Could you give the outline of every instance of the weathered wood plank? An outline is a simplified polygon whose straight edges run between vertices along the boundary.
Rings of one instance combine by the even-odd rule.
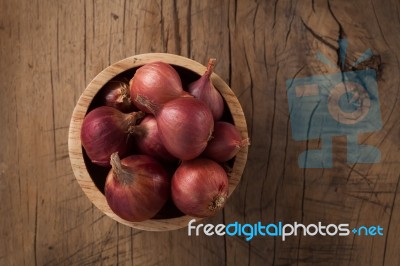
[[[4,1],[0,2],[0,86],[4,95],[0,98],[1,151],[0,156],[0,217],[0,265],[82,265],[86,264],[133,265],[317,265],[399,265],[398,245],[400,214],[399,182],[400,162],[399,90],[400,86],[400,5],[398,1],[239,1],[200,1],[188,0],[166,1],[47,1]],[[80,94],[95,75],[112,63],[129,56],[148,52],[166,52],[184,55],[205,64],[209,56],[215,56],[218,60],[216,71],[231,87],[238,97],[246,116],[252,144],[246,169],[240,185],[229,200],[224,211],[203,223],[254,223],[259,222],[348,223],[352,226],[381,225],[385,230],[384,237],[291,237],[283,242],[279,238],[257,237],[248,243],[243,237],[226,237],[188,236],[186,229],[166,233],[144,232],[121,225],[103,215],[84,195],[72,174],[68,156],[67,142],[70,117]],[[333,139],[334,165],[333,169],[302,169],[297,166],[298,155],[305,149],[322,147],[319,140],[299,142],[292,138],[285,81],[292,78],[334,73],[338,71],[338,38],[348,38],[346,69],[369,47],[375,55],[374,59],[360,65],[360,69],[372,68],[378,71],[378,83],[383,129],[378,132],[361,134],[358,141],[380,148],[383,160],[378,164],[346,164],[347,143],[344,135]],[[334,63],[330,68],[315,58],[318,50]]]

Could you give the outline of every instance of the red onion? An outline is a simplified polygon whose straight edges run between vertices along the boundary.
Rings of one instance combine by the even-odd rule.
[[[131,127],[130,132],[135,138],[136,147],[141,154],[146,154],[151,156],[163,162],[171,162],[176,161],[176,158],[171,155],[166,149],[163,143],[162,143],[157,124],[155,117],[151,115],[147,115],[141,122],[139,125]]]
[[[206,148],[203,153],[203,155],[209,158],[218,162],[225,162],[231,159],[238,153],[240,149],[250,144],[249,139],[242,139],[241,135],[235,126],[231,124],[226,122],[219,121],[215,123],[213,135]]]
[[[161,164],[151,157],[146,155],[132,155],[120,160],[118,153],[111,154],[111,162],[112,168],[107,177],[105,187],[105,194],[108,204],[115,214],[128,221],[135,222],[140,222],[152,218],[161,209],[168,199],[170,192],[170,185],[167,173],[163,168]]]
[[[136,120],[144,116],[143,112],[134,112],[127,114],[121,112],[114,108],[106,106],[102,106],[94,109],[86,115],[83,122],[81,132],[81,142],[88,156],[93,163],[103,166],[110,166],[110,157],[112,153],[117,152],[122,156],[125,156],[130,149],[129,140],[129,133],[128,131],[130,127],[136,124]]]
[[[161,105],[173,99],[189,94],[183,90],[181,80],[176,70],[169,64],[162,62],[152,62],[154,63],[149,63],[139,68],[130,82],[131,101],[141,110],[149,114],[151,111],[139,101],[136,100],[138,96],[144,97],[150,101],[155,105]]]
[[[146,99],[139,96],[138,100],[144,104],[155,115],[162,142],[169,153],[182,160],[191,160],[201,154],[206,147],[207,143],[211,136],[213,130],[214,124],[211,112],[209,109],[204,103],[197,99],[192,97],[181,97],[170,101],[160,106],[156,106]]]
[[[118,78],[110,81],[105,85],[102,91],[102,96],[104,103],[104,105],[108,106],[113,107],[123,112],[129,112],[133,111],[133,106],[131,102],[130,95],[128,80],[125,78]]]
[[[192,82],[188,87],[188,92],[197,98],[201,100],[207,104],[211,111],[213,115],[214,121],[218,121],[222,117],[224,110],[224,104],[223,99],[220,93],[216,89],[212,83],[210,79],[211,74],[212,74],[216,59],[212,58],[208,61],[208,66],[206,71],[202,77],[196,81]]]
[[[204,158],[199,158],[189,161],[184,161],[177,169],[172,179],[171,190],[172,199],[179,210],[188,215],[199,217],[208,217],[213,215],[224,206],[228,195],[229,188],[227,175],[222,167],[214,161]]]

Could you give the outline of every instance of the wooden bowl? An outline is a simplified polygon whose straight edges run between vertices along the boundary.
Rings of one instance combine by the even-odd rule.
[[[80,186],[87,196],[97,208],[113,219],[121,223],[138,229],[152,231],[164,231],[177,229],[186,227],[189,221],[194,218],[180,213],[175,213],[169,218],[155,218],[142,222],[129,222],[119,217],[112,211],[108,205],[103,191],[103,187],[108,170],[97,166],[91,163],[88,159],[82,147],[80,137],[81,128],[84,118],[88,111],[94,108],[96,96],[106,83],[117,76],[124,76],[128,78],[132,77],[136,69],[145,64],[156,61],[162,61],[171,65],[177,70],[181,77],[183,84],[193,81],[200,77],[206,71],[206,67],[199,63],[190,59],[184,57],[171,54],[161,53],[151,53],[149,54],[143,54],[130,57],[113,64],[102,71],[93,79],[81,95],[73,112],[69,130],[69,137],[68,142],[69,154],[74,174]],[[244,114],[238,100],[235,95],[226,83],[217,75],[213,72],[211,79],[214,85],[224,98],[226,106],[229,111],[228,116],[242,134],[242,138],[248,138],[247,127]],[[234,159],[230,161],[232,169],[229,175],[229,197],[238,184],[245,167],[247,158],[248,148],[247,147],[240,150]],[[197,222],[201,219],[196,218]]]

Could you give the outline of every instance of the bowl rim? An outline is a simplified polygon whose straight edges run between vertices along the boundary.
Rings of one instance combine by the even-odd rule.
[[[186,227],[189,221],[193,219],[199,221],[203,219],[186,215],[180,217],[164,219],[152,219],[141,222],[132,222],[124,220],[115,214],[110,208],[103,193],[97,188],[86,167],[84,160],[80,138],[80,133],[83,120],[94,97],[107,82],[116,76],[124,72],[151,62],[160,61],[176,66],[182,67],[196,73],[201,76],[206,70],[205,66],[189,58],[173,54],[165,53],[146,53],[132,56],[121,60],[112,64],[100,72],[87,86],[81,95],[73,111],[69,129],[68,144],[69,156],[74,175],[81,188],[92,203],[105,214],[115,220],[121,223],[134,228],[149,231],[166,231],[178,229]],[[214,72],[211,76],[212,83],[221,94],[228,106],[235,125],[241,134],[242,138],[248,138],[248,134],[246,120],[240,104],[231,88]],[[244,170],[247,159],[248,147],[246,146],[239,151],[235,158],[231,173],[229,175],[229,198],[239,183]]]

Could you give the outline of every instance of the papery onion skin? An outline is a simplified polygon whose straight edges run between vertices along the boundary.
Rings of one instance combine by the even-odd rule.
[[[132,143],[130,140],[128,131],[129,127],[135,124],[137,120],[144,115],[142,112],[134,112],[125,114],[112,107],[106,106],[102,106],[92,110],[86,115],[82,124],[81,133],[81,143],[91,161],[98,165],[108,167],[110,166],[110,157],[112,153],[117,152],[122,156],[128,155],[127,154],[131,148]]]
[[[227,122],[217,121],[214,126],[214,131],[212,137],[202,155],[213,160],[221,163],[229,160],[233,158],[239,151],[242,148],[249,145],[250,143],[248,138],[242,139],[240,132],[234,125]]]
[[[123,219],[132,222],[140,222],[150,219],[160,211],[169,198],[170,192],[170,184],[168,176],[162,165],[157,161],[151,157],[146,155],[132,155],[120,160],[117,154],[113,154],[111,157],[112,168],[107,177],[105,187],[105,195],[108,203],[112,211],[117,215]]]
[[[131,100],[137,108],[147,113],[152,113],[149,109],[139,101],[137,101],[138,96],[144,97],[150,101],[155,105],[159,106],[169,101],[189,94],[183,90],[181,80],[176,70],[169,64],[160,61],[146,64],[138,68],[130,82],[130,90]]]
[[[213,71],[216,59],[212,58],[209,61],[207,69],[205,73],[197,80],[193,82],[188,85],[188,91],[190,94],[204,102],[210,109],[213,115],[214,121],[220,120],[223,114],[224,110],[224,104],[223,99],[221,95],[215,87],[212,82],[210,78]]]
[[[185,97],[181,97],[166,103],[156,112],[156,117],[158,128],[160,132],[161,139],[165,147],[173,156],[182,160],[190,160],[195,158],[201,154],[205,149],[213,131],[214,124],[212,114],[208,107],[198,99]]]
[[[135,110],[134,106],[131,102],[129,85],[129,81],[125,78],[117,78],[110,81],[103,87],[102,92],[103,104],[107,106],[113,107],[123,112],[131,112]]]
[[[134,136],[135,142],[135,147],[138,153],[143,154],[149,155],[153,157],[161,162],[175,162],[178,160],[168,152],[163,143],[160,136],[156,120],[153,115],[147,115],[140,123],[139,125],[134,126],[130,129],[130,133]]]
[[[220,209],[224,206],[228,196],[229,188],[228,178],[223,168],[218,164],[210,159],[202,158],[198,158],[188,161],[184,161],[177,169],[174,174],[171,183],[171,193],[174,204],[178,207],[179,210],[188,215],[201,218],[212,216]]]

